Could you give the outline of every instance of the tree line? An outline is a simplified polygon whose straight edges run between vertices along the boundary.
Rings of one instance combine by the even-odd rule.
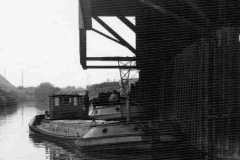
[[[114,90],[115,90],[119,91],[120,87],[119,82],[105,82],[98,84],[89,85],[86,89],[82,88],[83,87],[68,86],[64,88],[57,87],[52,84],[48,82],[43,82],[45,83],[42,83],[36,87],[28,87],[22,88],[21,86],[17,88],[20,91],[18,95],[18,100],[21,101],[30,101],[28,100],[37,101],[48,101],[48,97],[51,95],[60,91],[66,92],[77,91],[83,91],[88,90],[90,98],[94,98],[98,96],[99,93],[104,93],[111,92]]]
[[[104,83],[89,85],[91,86],[87,86],[87,90],[89,91],[89,95],[91,98],[95,98],[99,96],[97,95],[100,93],[105,93],[112,92],[114,90],[118,91],[120,90],[120,86],[119,82],[102,82]]]
[[[0,106],[6,106],[13,105],[17,104],[18,98],[18,94],[14,91],[5,91],[4,89],[0,88]]]

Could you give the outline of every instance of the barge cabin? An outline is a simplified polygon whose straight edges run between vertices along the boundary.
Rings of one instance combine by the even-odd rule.
[[[74,119],[79,118],[84,119],[82,118],[87,117],[87,115],[86,111],[83,110],[83,98],[84,92],[58,92],[49,96],[49,119]]]

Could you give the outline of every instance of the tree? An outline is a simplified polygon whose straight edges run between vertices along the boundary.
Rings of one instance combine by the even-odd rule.
[[[35,90],[35,97],[37,101],[44,101],[48,100],[48,96],[58,91],[60,91],[60,89],[56,87],[54,87],[51,83],[47,82],[43,82],[45,83],[41,83]]]
[[[18,90],[22,90],[23,88],[23,86],[18,86],[17,88]]]
[[[1,96],[0,101],[0,106],[2,106],[4,104],[8,106],[10,105],[14,105],[17,104],[17,97],[18,97],[16,92],[12,91],[6,91],[0,87],[0,98]]]
[[[61,91],[68,92],[82,91],[85,91],[85,89],[81,87],[77,87],[77,88],[74,86],[68,86],[64,88],[61,88]]]
[[[91,98],[96,97],[97,97],[99,93],[104,93],[113,92],[111,91],[115,90],[119,91],[120,89],[120,87],[119,82],[103,82],[105,83],[90,85],[92,86],[87,86],[87,90],[88,90],[90,94],[89,94]]]
[[[75,91],[76,89],[76,87],[74,86],[66,86],[68,87],[62,88],[62,91],[67,91],[65,92],[70,91]]]

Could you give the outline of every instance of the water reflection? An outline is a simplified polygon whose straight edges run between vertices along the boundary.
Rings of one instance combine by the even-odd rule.
[[[29,135],[28,124],[32,117],[38,114],[43,114],[48,108],[48,102],[38,103],[30,102],[28,103],[22,103],[17,106],[13,107],[1,108],[0,111],[0,148],[1,152],[0,156],[0,160],[10,160],[12,159],[17,160],[21,159],[22,160],[45,160],[61,160],[65,159],[78,160],[134,160],[141,159],[148,160],[153,158],[149,152],[120,152],[110,151],[106,152],[100,151],[97,152],[93,151],[82,151],[70,146],[65,143],[54,140],[45,136],[35,135]],[[165,147],[158,151],[159,154],[156,159],[159,159],[160,156],[162,160],[163,159],[181,159],[182,156],[178,154],[176,150]],[[176,146],[172,146],[173,149]]]
[[[63,159],[64,160],[75,160],[80,159],[76,156],[78,156],[78,150],[73,147],[68,145],[65,143],[61,143],[57,141],[54,141],[49,138],[40,136],[35,134],[30,134],[29,137],[32,143],[35,148],[45,148],[46,159],[53,160]]]
[[[142,160],[140,159],[147,160],[152,160],[151,154],[150,153],[146,151],[147,152],[126,152],[128,151],[120,152],[111,151],[107,152],[85,152],[84,155],[86,157],[88,157],[88,159],[103,160]]]
[[[29,135],[28,124],[32,117],[38,114],[43,114],[48,108],[48,102],[36,103],[31,102],[27,103],[21,103],[16,106],[1,107],[0,110],[0,160],[45,160],[115,160],[131,160],[142,159],[146,160],[150,159],[154,159],[149,152],[103,152],[87,151],[89,152],[79,150],[65,143],[53,140],[44,136],[34,135]],[[240,159],[240,127],[239,123],[240,119],[238,116],[234,118],[220,119],[215,121],[214,125],[217,126],[214,130],[215,135],[214,142],[214,153],[216,157],[215,159],[234,160]],[[174,146],[164,147],[158,150],[159,155],[155,159],[176,159],[187,159],[187,154],[194,151],[186,150],[187,146]],[[203,158],[198,158],[194,157],[188,159],[205,159]]]
[[[149,159],[147,154],[139,153],[122,153],[110,152],[106,153],[102,152],[83,152],[65,143],[54,140],[50,138],[44,136],[34,135],[29,134],[28,124],[32,117],[38,114],[43,114],[48,108],[48,102],[38,103],[30,102],[28,103],[21,103],[16,106],[0,108],[0,149],[1,153],[0,156],[0,160],[45,160],[103,160],[140,159]]]
[[[38,102],[34,103],[34,107],[41,111],[49,110],[48,109],[49,104],[48,101],[41,101],[43,102]]]
[[[30,134],[29,136],[35,148],[41,148],[45,145],[46,155],[48,155],[48,159],[55,160],[61,159],[68,160],[135,160],[142,159],[146,160],[151,159],[150,153],[148,152],[129,152],[125,151],[123,155],[123,152],[111,151],[82,151],[61,141],[61,142],[52,139],[48,137],[44,137],[36,134]]]
[[[31,102],[29,103],[21,103],[16,106],[11,106],[1,107],[0,110],[0,148],[1,152],[0,156],[0,160],[10,160],[14,159],[19,160],[28,160],[32,159],[39,160],[48,159],[50,158],[46,158],[45,147],[46,146],[38,147],[34,147],[29,139],[28,134],[29,136],[28,124],[30,120],[34,115],[42,113],[46,106]],[[39,107],[35,107],[37,106],[41,106],[41,108]]]
[[[0,112],[1,110],[0,115],[0,120],[6,119],[7,117],[13,114],[17,111],[17,106],[15,105],[11,106],[0,106]]]

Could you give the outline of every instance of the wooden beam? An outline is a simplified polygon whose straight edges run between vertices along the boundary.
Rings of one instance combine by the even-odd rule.
[[[94,16],[93,18],[100,24],[109,32],[117,39],[118,39],[120,43],[131,51],[135,54],[135,52],[136,50],[127,42],[118,34],[110,27],[103,21],[98,17]]]
[[[117,16],[118,18],[119,19],[127,26],[134,32],[136,32],[136,28],[135,28],[134,24],[131,23],[126,17],[122,16]]]
[[[180,22],[187,24],[191,26],[193,26],[199,30],[203,29],[202,28],[198,26],[197,26],[190,21],[181,16],[178,15],[173,13],[165,8],[163,4],[159,1],[158,0],[158,4],[155,4],[149,0],[139,0],[143,3],[153,8],[166,15],[172,17]]]
[[[91,1],[91,12],[92,16],[116,16],[120,15],[125,16],[136,16],[138,12],[137,9],[138,9],[138,5],[140,4],[138,0],[89,0],[87,1]]]
[[[136,66],[86,66],[87,69],[132,69],[136,68]]]
[[[83,69],[86,69],[86,56],[87,52],[86,39],[86,30],[84,29],[79,29],[79,34],[80,38],[79,42],[80,44],[80,64],[81,64]]]
[[[93,28],[92,30],[97,33],[115,42],[121,45],[123,44],[121,43],[117,40],[99,31]]]
[[[199,6],[195,0],[184,0],[187,4],[193,8],[203,20],[207,26],[208,24],[209,26],[209,20],[205,14],[206,13],[202,12]]]
[[[86,60],[89,61],[136,61],[136,57],[87,57]]]
[[[91,10],[91,1],[87,0],[79,0],[78,6],[79,8],[79,28],[82,29],[91,30],[92,28]]]

